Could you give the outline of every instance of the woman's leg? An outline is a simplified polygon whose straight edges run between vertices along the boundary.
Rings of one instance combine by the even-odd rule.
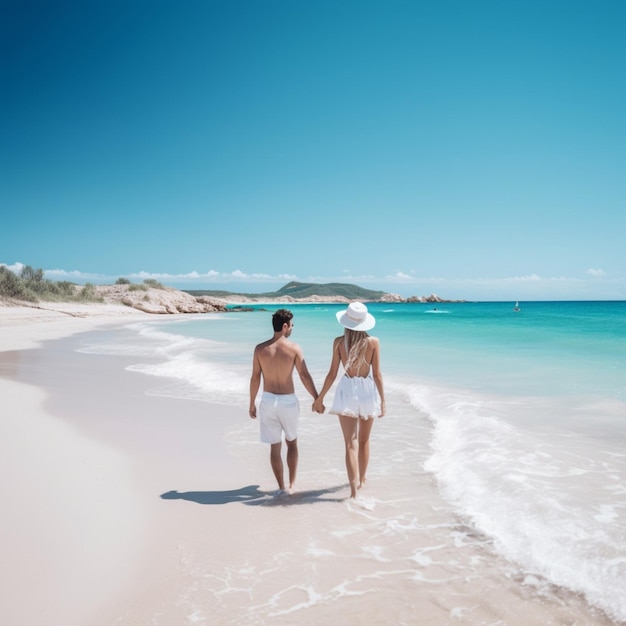
[[[358,425],[359,419],[344,415],[338,415],[344,438],[345,448],[345,460],[351,492],[351,498],[355,498],[358,484]]]
[[[374,420],[373,418],[365,419],[359,419],[358,442],[358,453],[359,483],[359,488],[365,484],[367,468],[368,468],[370,450],[369,439]]]

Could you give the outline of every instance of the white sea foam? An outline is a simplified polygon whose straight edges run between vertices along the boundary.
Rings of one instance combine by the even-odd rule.
[[[626,586],[626,560],[613,558],[623,547],[623,530],[626,525],[626,499],[618,494],[606,495],[606,467],[611,464],[611,474],[626,480],[626,467],[621,459],[600,459],[598,450],[580,437],[570,433],[567,447],[562,447],[562,438],[546,430],[537,432],[523,430],[493,415],[498,403],[485,401],[477,394],[415,387],[413,402],[427,412],[434,424],[433,453],[424,466],[436,476],[443,494],[470,520],[473,526],[492,539],[497,550],[509,559],[559,585],[584,594],[590,603],[603,608],[619,620],[626,619],[626,606],[623,593]]]
[[[155,363],[142,363],[128,366],[127,370],[157,377],[178,381],[178,385],[162,385],[153,389],[150,393],[154,395],[161,395],[201,400],[220,403],[235,403],[240,404],[245,401],[247,390],[246,386],[247,381],[243,373],[235,368],[228,369],[223,365],[214,363],[199,359],[193,352],[182,352],[167,360]]]
[[[219,357],[231,351],[230,345],[222,342],[205,338],[184,335],[161,330],[160,325],[153,323],[135,323],[127,327],[131,334],[122,336],[121,340],[93,342],[78,349],[84,353],[99,354],[141,358],[148,361],[128,365],[126,370],[156,377],[155,385],[150,389],[149,394],[230,404],[244,404],[246,399],[249,374],[243,364]]]

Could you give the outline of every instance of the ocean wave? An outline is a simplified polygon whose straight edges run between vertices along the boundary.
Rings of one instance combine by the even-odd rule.
[[[616,619],[626,620],[626,605],[622,596],[626,583],[626,560],[623,556],[626,524],[626,500],[624,494],[610,488],[617,482],[623,484],[626,473],[624,460],[593,444],[580,435],[571,432],[564,447],[562,433],[550,433],[550,429],[526,430],[505,420],[500,416],[510,411],[510,402],[484,397],[470,391],[438,388],[414,384],[406,390],[411,403],[425,413],[433,423],[432,453],[424,468],[436,476],[442,494],[478,530],[491,538],[495,549],[507,559],[520,565],[531,575],[541,576],[551,583],[584,595],[590,604],[600,608]]]
[[[222,364],[204,360],[199,358],[192,352],[183,352],[173,356],[167,360],[154,363],[141,363],[128,366],[126,370],[167,379],[178,384],[163,384],[150,390],[150,395],[161,395],[193,400],[201,400],[214,403],[245,404],[248,391],[248,379],[244,371],[233,365],[227,367]]]

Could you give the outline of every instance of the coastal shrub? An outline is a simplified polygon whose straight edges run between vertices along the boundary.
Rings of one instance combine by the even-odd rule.
[[[22,268],[20,272],[20,277],[24,282],[40,283],[44,283],[44,273],[43,269],[35,269],[31,266],[27,265]]]
[[[76,288],[75,284],[68,281],[60,281],[56,283],[56,287],[58,288],[59,294],[65,297],[70,298],[74,297],[76,293]]]
[[[76,298],[76,290],[74,284],[67,281],[54,281],[44,278],[44,270],[40,268],[36,269],[31,266],[24,266],[16,279],[19,284],[19,289],[15,298],[36,302],[37,300],[53,301],[72,300]]]
[[[46,280],[44,281],[27,283],[27,287],[29,287],[38,295],[40,299],[48,301],[71,301],[76,298],[77,290],[76,285],[68,281],[61,281],[57,282]]]
[[[163,284],[158,281],[154,279],[147,279],[143,280],[144,284],[150,287],[157,289],[164,289],[164,288]]]
[[[79,292],[79,296],[80,300],[94,302],[103,300],[99,297],[95,289],[95,286],[91,283],[86,283],[83,287]]]
[[[116,280],[115,284],[118,285],[130,285],[131,283],[132,282],[128,279],[124,277],[120,277]]]
[[[19,275],[19,278],[25,290],[39,296],[45,295],[46,292],[55,291],[51,287],[51,281],[44,280],[44,273],[43,269],[35,269],[31,266],[27,265],[22,268]]]
[[[88,282],[83,286],[67,281],[54,281],[44,278],[44,269],[36,269],[31,266],[23,266],[19,272],[14,272],[5,265],[0,265],[0,298],[34,303],[44,301],[70,302],[74,301],[85,302],[104,302],[104,298],[100,296],[94,284]],[[166,289],[157,281],[148,278],[143,284],[133,284],[127,279],[122,277],[118,279],[117,284],[129,284],[129,291],[140,290],[144,292],[148,290],[148,286],[161,289]]]
[[[32,302],[36,302],[37,298],[36,294],[26,287],[21,279],[13,272],[5,266],[0,266],[0,295],[5,298],[12,298]]]

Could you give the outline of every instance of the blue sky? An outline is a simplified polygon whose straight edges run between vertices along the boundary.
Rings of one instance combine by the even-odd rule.
[[[481,300],[580,299],[626,299],[626,80],[626,3],[621,0],[383,0],[223,0],[75,2],[3,2],[0,119],[0,262],[14,268],[26,264],[45,269],[48,278],[110,283],[122,275],[137,281],[152,276],[171,286],[262,292],[290,281],[347,282],[408,296],[435,293],[443,297]]]

